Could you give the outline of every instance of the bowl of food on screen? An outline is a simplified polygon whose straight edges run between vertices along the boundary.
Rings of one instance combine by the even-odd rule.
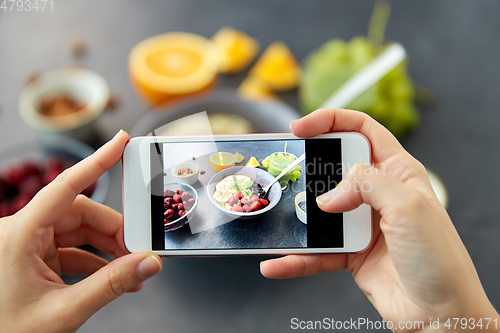
[[[282,193],[281,188],[278,182],[271,187],[266,198],[263,197],[264,193],[263,188],[273,181],[274,177],[264,170],[256,168],[239,166],[223,170],[215,174],[210,180],[207,189],[207,193],[210,200],[214,206],[225,214],[234,218],[253,218],[265,213],[275,207],[281,198]]]
[[[67,138],[64,142],[56,142],[40,144],[36,143],[17,145],[0,152],[0,218],[14,214],[22,208],[45,186],[55,179],[60,173],[94,152],[92,148],[82,143]],[[109,186],[108,174],[104,174],[94,183],[81,193],[97,202],[102,203],[106,197]]]
[[[198,199],[197,191],[191,185],[180,183],[172,183],[164,185],[164,225],[165,231],[173,231],[178,229],[187,224],[192,217],[197,207]]]
[[[109,87],[105,79],[96,72],[82,68],[72,67],[50,71],[39,75],[28,83],[20,95],[18,103],[19,112],[22,118],[28,125],[37,130],[39,135],[43,137],[58,135],[68,136],[83,141],[91,141],[93,137],[93,124],[106,108],[110,99]]]
[[[191,161],[187,161],[178,164],[171,169],[172,175],[176,178],[178,182],[190,185],[192,185],[198,181],[199,172],[201,167],[196,163]]]
[[[306,191],[303,191],[298,193],[295,197],[295,210],[297,218],[302,222],[302,223],[307,224],[307,217],[306,196]]]

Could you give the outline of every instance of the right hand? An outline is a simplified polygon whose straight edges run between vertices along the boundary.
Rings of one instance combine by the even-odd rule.
[[[424,167],[405,150],[388,130],[364,113],[337,109],[321,109],[291,124],[292,132],[299,137],[311,137],[322,133],[350,131],[360,132],[368,138],[372,146],[373,166],[359,164],[353,167],[335,191],[331,191],[317,198],[318,206],[325,211],[335,213],[350,211],[363,203],[371,205],[373,209],[373,240],[365,252],[354,254],[306,255],[292,255],[263,262],[261,266],[261,273],[268,278],[288,278],[344,269],[352,273],[355,281],[386,321],[392,321],[396,326],[399,321],[423,321],[428,324],[430,318],[499,318],[485,294],[470,257],[445,209],[441,205],[432,189]],[[360,186],[367,181],[372,186]]]

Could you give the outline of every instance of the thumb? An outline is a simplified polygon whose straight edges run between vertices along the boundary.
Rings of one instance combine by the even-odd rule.
[[[162,261],[158,255],[148,252],[140,252],[126,255],[116,259],[85,279],[66,289],[74,315],[85,321],[101,308],[107,304],[120,296],[135,286],[160,272],[162,268]]]
[[[319,208],[327,212],[334,213],[346,212],[354,209],[364,203],[368,204],[381,213],[381,215],[388,214],[388,210],[398,208],[403,208],[416,201],[418,193],[410,187],[389,176],[384,174],[374,167],[366,164],[355,164],[349,171],[345,178],[338,184],[336,188],[316,198]]]

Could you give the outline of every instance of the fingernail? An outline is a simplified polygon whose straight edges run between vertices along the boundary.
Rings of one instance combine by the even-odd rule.
[[[321,205],[324,205],[334,198],[337,192],[337,187],[328,192],[316,198],[317,203]]]
[[[116,133],[115,135],[111,140],[111,141],[115,139],[115,138],[119,136],[119,134],[121,134],[123,131],[123,129],[119,129],[121,130],[117,132],[119,133]]]
[[[297,121],[297,119],[293,120],[290,124],[290,128],[292,131],[292,127],[293,123]]]
[[[148,278],[160,272],[162,268],[162,264],[161,263],[156,256],[149,256],[141,261],[138,266],[137,271],[138,269],[138,274],[143,278]]]

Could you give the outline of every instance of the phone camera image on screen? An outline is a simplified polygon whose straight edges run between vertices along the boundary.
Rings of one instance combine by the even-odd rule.
[[[332,214],[321,211],[316,203],[316,197],[334,188],[342,178],[342,139],[292,139],[288,140],[221,141],[215,143],[216,151],[213,142],[183,142],[153,143],[150,148],[151,164],[151,210],[152,250],[231,249],[266,249],[337,248],[344,246],[343,214]],[[306,158],[282,175],[279,180],[266,191],[266,187],[291,164],[301,159],[304,154]]]

